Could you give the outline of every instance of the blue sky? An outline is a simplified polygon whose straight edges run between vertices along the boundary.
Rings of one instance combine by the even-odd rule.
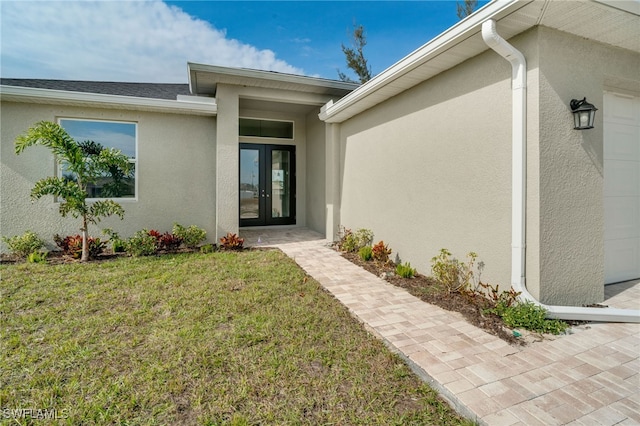
[[[89,140],[100,143],[104,146],[118,149],[131,158],[135,158],[136,144],[136,125],[132,123],[123,123],[100,121],[87,121],[83,120],[63,119],[60,123],[71,136],[77,141],[85,141]]]
[[[364,25],[368,42],[365,53],[374,74],[379,73],[457,22],[456,1],[163,1],[49,1],[43,2],[0,0],[1,39],[1,76],[9,78],[44,78],[119,81],[187,82],[186,62],[269,70],[337,79],[337,70],[347,71],[340,43],[349,44],[354,23]]]

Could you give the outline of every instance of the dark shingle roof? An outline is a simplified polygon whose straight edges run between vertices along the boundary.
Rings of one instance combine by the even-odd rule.
[[[101,94],[160,99],[176,100],[177,95],[190,95],[188,84],[152,83],[137,83],[115,82],[89,81],[56,80],[36,79],[15,79],[1,78],[0,83],[1,85],[24,87],[46,89]]]

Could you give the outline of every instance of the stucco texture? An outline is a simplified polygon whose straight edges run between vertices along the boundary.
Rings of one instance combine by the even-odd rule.
[[[461,259],[471,250],[485,263],[482,280],[506,289],[510,285],[511,256],[511,68],[507,61],[491,51],[487,51],[340,124],[340,224],[350,228],[371,228],[376,241],[382,239],[390,245],[399,260],[408,261],[421,272],[430,273],[430,259],[445,247]],[[603,91],[613,88],[628,91],[638,90],[639,53],[606,46],[543,27],[536,27],[508,41],[525,54],[527,61],[527,158],[526,284],[529,291],[543,303],[579,306],[603,301],[604,284],[602,114],[597,115],[595,130],[575,131],[568,104],[571,99],[585,97],[601,108]]]
[[[307,212],[306,219],[307,227],[323,234],[325,233],[326,215],[325,204],[326,206],[325,190],[326,192],[325,177],[326,162],[325,153],[325,124],[318,119],[319,108],[306,115],[306,126],[306,180],[307,184],[306,197]]]
[[[579,305],[601,302],[604,296],[604,241],[603,172],[603,94],[606,89],[633,91],[639,87],[640,53],[607,46],[540,26],[535,33],[538,39],[540,68],[539,149],[540,223],[539,233],[540,243],[540,289],[541,301],[546,303]],[[574,130],[572,118],[568,105],[571,99],[581,99],[585,97],[600,109],[596,115],[595,129],[581,131]]]
[[[511,114],[510,67],[506,62],[496,59],[491,52],[486,52],[379,105],[341,124],[341,224],[349,228],[370,228],[375,234],[375,241],[384,240],[393,249],[396,260],[408,261],[421,272],[430,273],[430,260],[442,248],[446,248],[461,260],[473,250],[486,265],[482,276],[483,280],[505,287],[509,284],[510,261],[511,145]]]
[[[31,202],[30,192],[36,181],[55,174],[54,158],[48,149],[39,146],[29,147],[20,156],[14,153],[14,139],[40,120],[55,121],[59,118],[70,118],[125,121],[137,123],[138,150],[137,177],[137,200],[120,200],[125,212],[124,221],[116,217],[103,219],[97,226],[91,225],[89,231],[91,236],[101,236],[101,229],[112,228],[125,238],[143,228],[170,231],[175,221],[187,226],[193,224],[206,229],[210,235],[215,228],[215,133],[216,125],[215,118],[133,111],[7,102],[3,102],[0,118],[2,124],[1,141],[0,228],[1,236],[14,236],[31,229],[48,242],[49,248],[54,248],[53,234],[68,235],[80,233],[80,220],[72,217],[62,218],[59,213],[59,204],[50,196]]]

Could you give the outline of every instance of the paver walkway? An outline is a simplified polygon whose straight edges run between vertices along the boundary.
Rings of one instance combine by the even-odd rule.
[[[306,272],[317,280],[373,332],[404,357],[416,372],[426,380],[462,414],[486,425],[640,425],[640,324],[592,323],[574,329],[574,334],[534,343],[524,348],[514,347],[470,324],[460,315],[423,302],[402,289],[392,285],[346,260],[328,246],[328,242],[321,235],[309,230],[296,228],[287,230],[246,230],[241,233],[249,246],[276,246],[297,262]],[[612,297],[604,303],[617,308],[640,308],[640,281],[623,287],[607,288]]]

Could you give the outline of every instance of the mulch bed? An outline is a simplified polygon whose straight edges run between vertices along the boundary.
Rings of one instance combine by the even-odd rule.
[[[506,327],[500,317],[494,314],[482,312],[490,307],[489,300],[477,294],[473,296],[448,291],[434,279],[419,274],[412,278],[403,278],[393,273],[395,266],[374,261],[365,262],[355,253],[341,253],[344,258],[387,281],[391,284],[405,289],[411,294],[426,302],[440,307],[446,310],[461,313],[468,322],[494,335],[511,344],[518,345],[526,345],[525,340],[515,337],[512,330]]]

